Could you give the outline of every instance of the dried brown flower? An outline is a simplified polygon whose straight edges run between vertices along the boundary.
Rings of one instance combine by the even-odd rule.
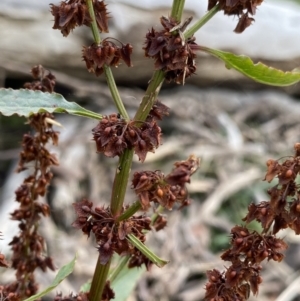
[[[56,79],[54,75],[53,75],[49,70],[47,75],[45,74],[46,72],[42,65],[38,65],[34,67],[31,70],[32,75],[35,80],[35,81],[28,83],[24,83],[24,88],[32,90],[39,90],[43,92],[47,92],[52,93],[54,90]]]
[[[132,120],[128,122],[122,118],[117,114],[112,114],[108,116],[103,116],[103,118],[93,130],[93,134],[96,144],[98,152],[101,152],[108,157],[112,157],[119,156],[123,153],[125,149],[133,149],[138,156],[140,161],[144,162],[145,159],[148,152],[153,152],[161,144],[161,130],[155,121],[168,113],[167,107],[158,102],[157,102],[154,107],[150,112],[146,121],[142,122]]]
[[[87,5],[85,0],[67,0],[61,2],[59,6],[53,5],[55,4],[50,4],[51,8],[51,13],[54,17],[54,24],[53,29],[58,29],[62,31],[63,36],[67,36],[76,26],[81,26],[83,25],[90,26],[92,20],[89,14]],[[108,14],[106,9],[106,5],[104,1],[93,0],[94,10],[96,18],[97,25],[100,31],[104,32],[108,32]]]
[[[133,253],[130,258],[128,265],[129,268],[140,267],[144,264],[146,267],[147,271],[151,271],[150,270],[153,264],[147,257],[140,252],[141,251],[135,250],[137,251]]]
[[[251,25],[255,18],[249,17],[249,13],[251,15],[255,15],[257,6],[258,6],[264,1],[262,0],[209,0],[208,3],[208,10],[212,9],[215,5],[219,4],[220,8],[220,10],[223,10],[225,15],[235,15],[239,17],[239,21],[234,31],[237,33],[242,33],[245,29]]]
[[[88,71],[96,74],[96,76],[100,76],[104,72],[103,65],[118,67],[121,59],[123,60],[128,67],[132,67],[131,59],[130,57],[132,53],[132,47],[130,43],[125,45],[120,42],[121,46],[116,45],[110,38],[107,38],[102,41],[100,45],[94,44],[88,47],[84,46],[82,52],[84,61],[85,61]]]
[[[300,197],[296,178],[300,171],[299,143],[295,143],[295,154],[293,157],[289,157],[281,163],[277,160],[267,160],[267,172],[265,178],[269,182],[278,177],[278,184],[268,190],[270,197],[270,202],[263,202],[259,204],[249,204],[248,213],[244,220],[248,223],[254,220],[256,220],[261,223],[266,232],[273,224],[273,234],[277,233],[280,230],[289,227],[294,230],[296,234],[300,234],[300,220],[299,216],[300,208]]]
[[[169,107],[168,107],[159,101],[157,99],[149,113],[147,118],[146,121],[148,122],[152,122],[158,120],[162,120],[164,116],[168,116],[169,114]]]
[[[7,285],[3,286],[4,285],[0,285],[0,292],[1,300],[10,301],[21,301],[21,297],[20,296],[16,291],[17,288],[16,285],[10,285],[12,286]]]
[[[170,210],[172,209],[175,202],[178,202],[182,206],[189,204],[188,194],[185,185],[190,182],[190,176],[199,168],[199,159],[194,156],[190,156],[186,161],[175,162],[175,167],[169,175],[165,176],[159,171],[151,172],[153,171],[135,172],[132,181],[132,189],[134,189],[141,203],[143,210],[147,210],[150,206],[150,202],[158,203],[162,206]]]
[[[160,214],[158,214],[157,218],[155,220],[152,225],[153,228],[157,231],[159,231],[163,229],[167,226],[167,221],[166,217]]]
[[[182,33],[192,19],[190,18],[181,25],[178,22],[171,18],[161,17],[161,23],[164,29],[159,32],[152,28],[147,34],[146,37],[145,47],[144,48],[146,57],[152,57],[155,61],[155,70],[163,70],[165,73],[166,80],[170,82],[173,81],[179,84],[184,84],[186,78],[190,77],[196,70],[195,60],[196,56],[193,47],[197,46],[194,36],[185,40],[184,36]]]
[[[141,242],[145,242],[145,235],[143,230],[150,230],[150,218],[143,215],[137,216],[133,216],[126,220],[118,222],[116,217],[111,214],[109,207],[97,207],[93,208],[93,203],[87,200],[83,200],[80,202],[73,204],[77,217],[73,224],[73,226],[80,229],[89,236],[91,231],[95,237],[98,244],[98,248],[100,255],[101,264],[106,264],[114,253],[115,252],[121,255],[130,255],[137,254],[138,250],[130,244],[126,238],[127,234],[134,234]]]

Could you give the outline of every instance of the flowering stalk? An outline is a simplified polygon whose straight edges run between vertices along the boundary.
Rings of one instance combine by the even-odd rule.
[[[226,268],[226,272],[221,272],[215,269],[207,271],[208,281],[206,285],[206,291],[205,300],[209,301],[214,300],[248,300],[251,291],[256,296],[263,278],[260,275],[262,267],[261,264],[264,260],[281,262],[284,257],[283,252],[289,247],[284,240],[275,236],[279,231],[288,227],[293,230],[296,234],[300,234],[300,196],[297,178],[300,173],[300,143],[294,144],[295,156],[288,156],[282,163],[278,160],[267,160],[267,172],[264,180],[271,182],[276,176],[279,183],[267,190],[270,197],[270,201],[264,201],[258,204],[249,204],[247,216],[243,219],[247,224],[244,226],[236,226],[231,229],[231,247],[222,254],[221,258],[225,261],[231,262],[231,266]],[[249,230],[246,225],[255,220],[260,223],[262,228],[261,233]]]
[[[121,210],[123,206],[124,198],[128,181],[134,152],[133,150],[125,149],[123,153],[121,154],[118,167],[116,171],[112,192],[111,201],[111,211],[114,216],[117,216],[121,214]],[[164,73],[161,71],[156,71],[154,74],[146,91],[142,101],[134,118],[134,120],[141,121],[145,121],[156,100],[158,94],[164,80]],[[110,262],[103,266],[98,259],[92,282],[90,293],[90,301],[96,301],[100,300],[104,286],[98,282],[106,283],[106,274],[100,271],[105,271],[109,268]],[[120,113],[125,119],[129,119],[128,115],[125,109],[123,109],[123,104],[120,98],[110,69],[108,66],[104,66],[104,71],[113,97],[116,105]],[[184,1],[180,0],[174,0],[172,8],[172,17],[176,18],[179,22],[183,11]],[[92,0],[88,0],[89,6],[89,11],[92,17],[94,24],[95,22],[93,11],[90,7],[92,6]],[[97,29],[98,34],[94,33],[97,38],[97,41],[100,42],[99,33]],[[95,25],[91,27],[94,32]],[[100,279],[96,276],[101,275]]]
[[[184,7],[185,3],[185,0],[175,0],[173,3],[172,9],[171,12],[171,17],[175,19],[176,21],[180,22],[181,20]]]
[[[128,120],[130,119],[122,101],[118,90],[110,67],[105,65],[104,66],[104,72],[106,77],[107,83],[109,88],[114,102],[119,112],[122,116],[124,118]],[[92,19],[91,22],[91,28],[93,35],[95,43],[98,45],[101,43],[101,39],[99,31],[97,26],[95,13],[94,10],[93,4],[93,0],[87,0],[88,7],[89,13]]]
[[[191,37],[203,26],[217,13],[220,11],[220,6],[221,5],[217,4],[210,10],[199,20],[184,33],[184,35],[186,39]]]
[[[122,206],[126,190],[126,186],[128,181],[131,164],[133,155],[133,151],[126,150],[122,155],[119,160],[119,168],[117,169],[113,186],[111,201],[111,210],[113,214],[117,214]],[[105,285],[108,273],[110,266],[110,260],[106,265],[102,265],[100,261],[100,255],[95,268],[90,291],[90,301],[96,301],[101,300],[102,293]],[[118,90],[110,67],[105,65],[104,66],[104,71],[107,81],[110,90],[114,101],[117,108],[119,112],[126,120],[130,119],[122,101]],[[97,44],[100,44],[101,40],[98,28],[96,23],[96,19],[92,0],[87,0],[88,7],[91,18],[92,18],[91,27],[93,33],[94,39]]]
[[[111,261],[110,259],[107,264],[103,265],[101,262],[100,256],[99,255],[98,259],[93,277],[89,294],[89,300],[92,301],[102,300],[102,296],[106,281],[109,272]]]
[[[32,172],[15,192],[16,196],[16,200],[19,204],[19,208],[14,211],[11,215],[11,219],[18,221],[20,230],[18,235],[14,236],[10,244],[13,252],[11,261],[11,265],[16,271],[16,281],[4,286],[0,286],[0,295],[5,299],[18,301],[31,296],[37,292],[38,288],[34,273],[38,267],[44,272],[48,269],[55,270],[52,258],[44,255],[46,251],[45,241],[38,231],[41,217],[47,217],[50,213],[50,209],[47,204],[39,202],[38,199],[46,194],[47,188],[53,176],[51,171],[51,167],[59,164],[55,155],[50,153],[47,148],[47,144],[52,140],[53,145],[57,145],[58,141],[59,133],[53,130],[53,124],[60,125],[53,120],[54,116],[48,113],[41,113],[39,114],[33,114],[29,117],[28,122],[35,132],[35,134],[24,134],[22,144],[23,149],[20,154],[20,158],[17,172],[21,172],[33,166]],[[24,87],[31,90],[38,90],[51,93],[54,89],[55,83],[55,78],[50,72],[46,75],[45,69],[40,65],[33,67],[31,72],[35,81],[25,84]],[[6,266],[6,262],[4,256],[0,253],[0,266]]]
[[[157,95],[158,95],[164,80],[164,72],[160,70],[156,71],[155,71],[150,81],[150,83],[147,89],[140,105],[135,115],[134,120],[141,121],[145,121],[156,100]]]
[[[158,94],[163,83],[165,78],[165,74],[162,70],[158,70],[156,71],[155,71],[150,81],[150,83],[148,87],[142,100],[142,102],[137,111],[134,118],[135,120],[139,120],[144,121],[147,117],[155,101]],[[185,1],[186,0],[174,0],[173,3],[171,11],[171,18],[173,18],[176,22],[180,23],[184,7]]]
[[[131,150],[125,149],[125,150],[121,156],[120,156],[118,168],[117,166],[116,171],[114,182],[113,185],[111,200],[111,211],[114,216],[116,216],[120,215],[126,191],[126,189],[129,177],[133,156],[133,150]]]
[[[133,157],[133,150],[125,149],[123,153],[121,154],[118,167],[116,171],[112,192],[111,201],[111,211],[113,215],[117,216],[121,214],[127,185]],[[133,120],[141,121],[145,121],[156,100],[156,98],[159,92],[164,79],[164,73],[160,70],[155,72],[146,91],[142,101],[136,114]],[[90,301],[97,301],[101,296],[104,285],[97,283],[104,281],[104,278],[99,279],[95,276],[98,274],[104,275],[104,273],[100,273],[101,270],[107,270],[108,263],[104,266],[100,264],[99,259],[98,261],[92,283],[90,294]],[[109,67],[105,66],[104,71],[109,85],[116,104],[121,114],[124,118],[129,119],[126,112],[125,116],[123,110],[120,110],[120,104],[121,100],[118,96],[119,94],[114,84],[114,81]],[[176,18],[176,20],[180,21],[184,5],[184,1],[180,0],[174,0],[172,8],[172,17]]]

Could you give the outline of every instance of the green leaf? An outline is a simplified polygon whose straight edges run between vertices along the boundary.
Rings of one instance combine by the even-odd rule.
[[[87,282],[85,283],[81,286],[79,291],[82,292],[89,292],[91,286],[91,282]]]
[[[169,262],[160,258],[149,249],[137,238],[132,234],[128,234],[127,237],[127,238],[133,246],[134,246],[144,255],[156,265],[159,267],[162,267],[168,263]]]
[[[43,92],[24,89],[17,90],[9,89],[0,89],[0,113],[6,116],[10,116],[14,114],[27,117],[34,113],[48,112],[51,113],[68,113],[73,115],[77,115],[91,118],[96,119],[102,119],[102,115],[96,113],[85,109],[74,102],[68,102],[62,95],[55,93],[47,93]]]
[[[136,286],[137,282],[142,275],[145,271],[146,269],[144,265],[142,267],[138,268],[130,268],[130,270],[127,266],[122,269],[118,276],[112,283],[112,288],[115,292],[115,296],[114,301],[123,301],[127,300],[130,294]]]
[[[118,261],[115,268],[111,270],[108,279],[111,283],[112,288],[115,293],[114,301],[123,301],[127,300],[130,294],[136,286],[137,282],[141,276],[146,270],[145,264],[141,267],[137,268],[128,268],[127,264],[131,256],[126,256],[122,257],[118,256]],[[91,286],[91,282],[87,282],[81,286],[80,291],[83,292],[88,292]]]
[[[75,255],[74,259],[69,263],[62,267],[58,272],[56,276],[51,285],[41,292],[26,299],[23,301],[33,301],[39,299],[51,291],[58,286],[58,284],[64,280],[69,274],[71,274],[74,268],[77,256]]]
[[[225,66],[229,69],[233,68],[239,72],[252,79],[255,81],[265,84],[275,86],[287,86],[295,84],[300,81],[300,74],[299,70],[295,69],[293,71],[289,71],[285,72],[281,70],[270,67],[260,62],[254,64],[252,60],[248,57],[243,55],[236,55],[232,53],[209,48],[201,46],[199,46],[199,50],[203,51],[212,55],[216,57],[225,62]]]

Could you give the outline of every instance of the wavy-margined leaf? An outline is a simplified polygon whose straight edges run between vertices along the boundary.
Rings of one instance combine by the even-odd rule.
[[[248,57],[244,55],[236,55],[232,53],[209,48],[201,46],[199,46],[199,50],[203,51],[212,55],[216,57],[225,62],[227,68],[233,68],[239,72],[252,79],[255,81],[265,84],[275,86],[287,86],[292,85],[300,81],[300,70],[294,69],[293,71],[289,71],[285,72],[281,70],[270,67],[260,62],[254,64],[252,60]]]
[[[0,113],[6,116],[10,116],[14,114],[27,117],[34,113],[48,112],[51,113],[67,113],[95,119],[102,119],[102,115],[96,113],[85,109],[74,102],[68,102],[62,95],[55,93],[47,93],[43,92],[24,89],[17,90],[9,89],[0,89]]]
[[[25,301],[33,301],[39,299],[57,287],[59,283],[63,281],[68,275],[72,273],[75,265],[76,259],[76,255],[73,260],[67,264],[62,267],[58,272],[56,276],[51,285],[41,292],[34,295],[24,300]]]

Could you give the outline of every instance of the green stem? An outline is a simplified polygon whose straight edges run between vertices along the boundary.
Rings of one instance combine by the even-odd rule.
[[[164,80],[164,72],[160,70],[159,71],[155,71],[150,82],[140,105],[135,115],[134,120],[143,121],[145,121],[152,107],[156,100],[156,98],[159,92],[161,87]]]
[[[114,79],[113,74],[110,67],[105,65],[103,66],[107,82],[109,88],[113,99],[118,111],[124,119],[125,118],[128,122],[130,119],[130,118],[125,108],[121,98]]]
[[[117,168],[113,185],[112,191],[111,202],[110,204],[111,208],[111,212],[113,216],[119,216],[122,209],[122,208],[125,195],[131,167],[133,155],[133,150],[131,150],[125,149],[124,153],[120,156],[119,160],[119,164]]]
[[[180,22],[182,15],[185,3],[185,0],[174,0],[173,3],[171,14],[171,17],[175,19],[176,21]]]
[[[93,0],[87,0],[87,2],[89,14],[92,20],[91,25],[91,27],[95,43],[98,45],[101,43],[101,39],[97,24],[95,16],[93,4]]]
[[[155,212],[151,217],[151,225],[153,225],[158,217],[160,216],[158,215],[164,211],[164,207],[160,205],[159,206],[156,210]]]
[[[89,301],[97,301],[101,300],[102,295],[104,287],[105,287],[106,281],[110,267],[111,259],[107,264],[103,265],[100,262],[100,256],[99,256],[93,277],[89,294]]]
[[[199,20],[191,27],[186,31],[185,31],[184,35],[186,39],[192,37],[194,34],[196,32],[212,18],[220,9],[220,7],[218,3],[216,6],[215,6],[209,11]]]
[[[108,278],[111,284],[115,280],[123,269],[127,264],[130,258],[130,256],[123,256],[118,263],[117,267],[111,272]]]
[[[134,215],[134,214],[142,208],[141,205],[140,201],[138,201],[134,202],[124,213],[123,211],[123,214],[118,217],[117,220],[119,222],[127,219]]]
[[[113,212],[117,213],[122,207],[123,202],[127,184],[131,164],[133,155],[133,151],[125,151],[123,156],[120,157],[120,166],[126,165],[122,173],[121,177],[125,178],[120,180],[120,176],[116,175],[112,195],[112,204]],[[105,265],[101,265],[100,260],[100,255],[99,255],[92,281],[89,300],[92,301],[97,301],[101,300],[102,294],[104,289],[110,266],[111,260]],[[104,67],[104,71],[106,78],[108,87],[109,87],[113,100],[120,114],[127,120],[129,120],[129,116],[126,110],[122,101],[118,90],[110,67],[105,65]],[[101,39],[97,24],[93,6],[93,0],[87,0],[87,3],[90,16],[92,20],[91,25],[91,29],[93,34],[94,40],[97,45],[100,45]],[[116,193],[117,194],[116,201],[115,199]],[[123,161],[121,161],[123,157]]]

